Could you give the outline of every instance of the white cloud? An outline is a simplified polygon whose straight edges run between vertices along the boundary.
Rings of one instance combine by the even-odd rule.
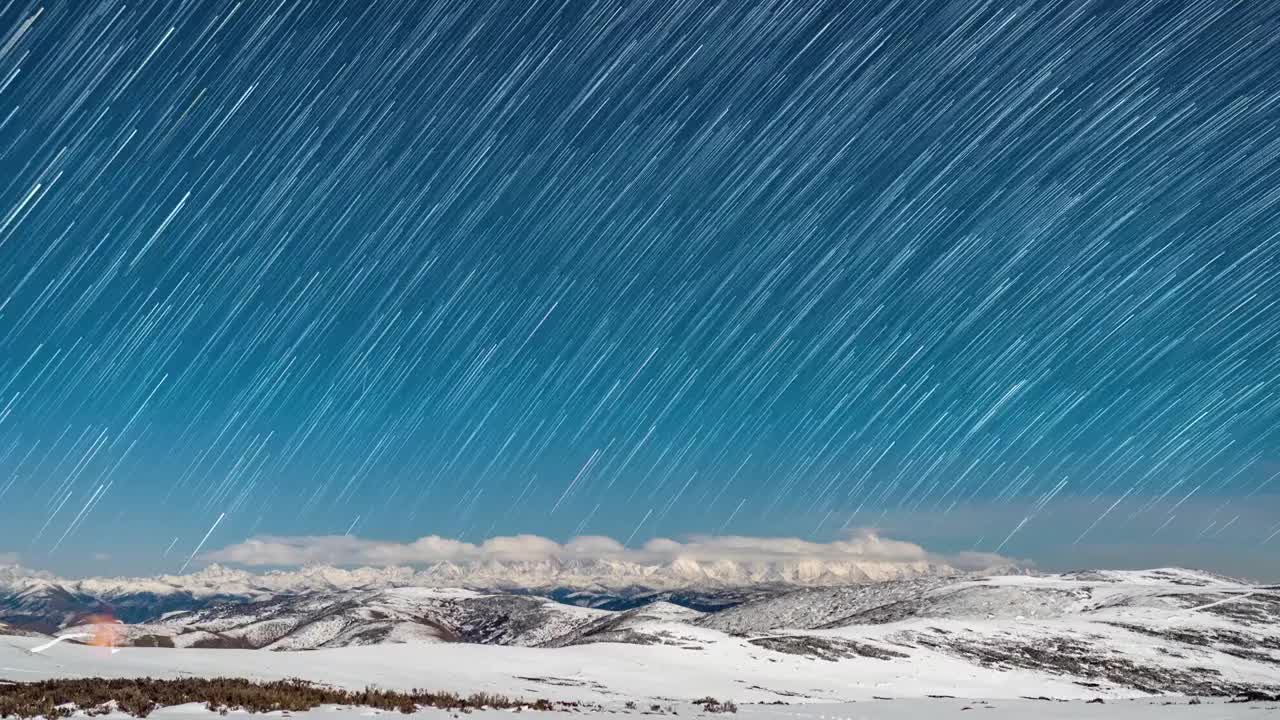
[[[916,544],[884,538],[865,530],[845,539],[822,543],[799,539],[738,536],[692,536],[681,541],[665,538],[652,539],[639,548],[630,549],[611,538],[600,536],[579,536],[563,544],[537,535],[498,536],[476,544],[431,535],[405,544],[346,536],[259,536],[203,555],[202,560],[252,566],[286,567],[319,564],[346,566],[415,566],[444,562],[567,560],[614,560],[649,565],[665,564],[681,559],[704,561],[769,562],[814,560],[895,563],[942,562],[964,570],[1008,566],[1009,559],[989,553],[963,553],[956,555],[937,555]]]

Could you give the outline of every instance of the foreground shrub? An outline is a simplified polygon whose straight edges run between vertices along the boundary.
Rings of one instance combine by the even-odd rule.
[[[700,705],[706,712],[713,713],[737,713],[737,705],[731,700],[721,701],[713,697],[708,696],[692,702],[696,705]]]

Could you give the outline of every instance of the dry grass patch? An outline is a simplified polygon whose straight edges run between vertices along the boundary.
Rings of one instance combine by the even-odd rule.
[[[321,705],[351,705],[410,713],[425,707],[467,711],[482,708],[550,710],[556,707],[547,700],[525,701],[484,693],[462,696],[454,693],[417,690],[402,692],[368,688],[362,691],[352,691],[322,686],[298,679],[264,682],[235,678],[192,678],[171,680],[86,678],[0,684],[0,718],[66,718],[79,709],[90,715],[106,714],[114,709],[142,719],[158,708],[191,703],[203,703],[212,711],[242,710],[254,713],[278,711],[306,711]]]

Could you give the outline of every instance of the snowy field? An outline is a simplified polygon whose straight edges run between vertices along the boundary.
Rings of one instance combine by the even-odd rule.
[[[597,703],[693,700],[708,695],[741,703],[869,701],[878,697],[917,698],[932,694],[977,698],[1017,698],[1024,695],[1089,700],[1101,694],[1070,681],[1029,671],[985,672],[964,662],[940,657],[933,663],[854,660],[827,662],[758,650],[719,648],[717,652],[690,651],[677,646],[601,643],[553,649],[459,644],[396,644],[298,652],[216,649],[125,648],[114,654],[107,649],[62,643],[35,655],[28,650],[44,641],[38,638],[10,637],[0,639],[0,677],[16,681],[78,677],[154,677],[158,678],[234,676],[257,680],[301,678],[355,690],[371,684],[390,689],[428,688],[464,693],[486,692],[522,697]]]
[[[0,638],[0,677],[15,681],[77,677],[130,677],[233,676],[264,680],[298,677],[356,690],[370,684],[391,689],[432,688],[468,693],[483,691],[521,697],[585,702],[589,707],[576,712],[538,713],[542,717],[622,715],[705,716],[690,700],[709,695],[736,701],[743,720],[858,720],[864,718],[1147,718],[1164,720],[1280,717],[1280,703],[1229,703],[1224,699],[1203,699],[1197,704],[1179,697],[1118,697],[1110,691],[1103,703],[1087,703],[1102,694],[1058,678],[1026,672],[982,673],[962,664],[931,666],[867,662],[814,663],[803,658],[754,661],[750,656],[707,657],[669,646],[642,646],[607,643],[552,649],[442,644],[357,647],[301,652],[143,648],[108,649],[63,643],[35,654],[40,638],[8,637]],[[363,708],[322,707],[299,715],[334,720],[399,714]],[[161,719],[212,715],[201,705],[161,709],[150,716]],[[511,714],[508,710],[471,713],[477,720]],[[446,711],[424,710],[417,715],[445,718]]]

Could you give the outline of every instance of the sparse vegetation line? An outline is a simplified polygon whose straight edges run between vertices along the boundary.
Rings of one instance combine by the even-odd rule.
[[[410,713],[425,707],[461,710],[485,708],[551,710],[565,703],[554,704],[546,700],[526,701],[484,693],[469,695],[415,689],[405,692],[368,688],[362,691],[351,691],[319,685],[299,679],[260,682],[240,678],[126,679],[79,678],[24,682],[0,681],[0,718],[66,718],[79,709],[92,716],[118,710],[142,719],[158,708],[193,703],[203,703],[212,711],[241,710],[254,713],[278,711],[306,711],[321,705],[350,705]]]

